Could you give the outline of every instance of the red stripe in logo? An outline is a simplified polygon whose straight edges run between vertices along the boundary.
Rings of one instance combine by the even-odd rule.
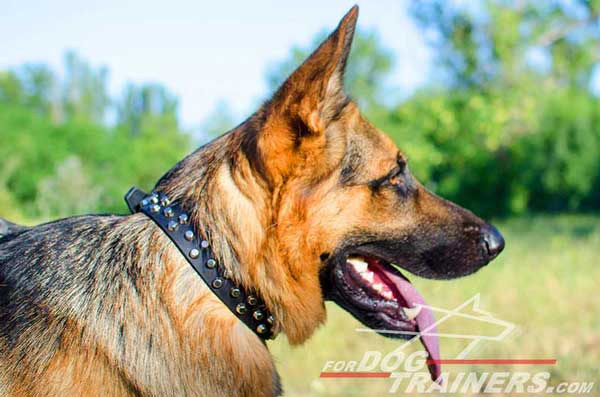
[[[440,360],[428,360],[425,362],[429,365],[434,364],[507,364],[522,365],[526,364],[533,365],[555,365],[557,361],[556,359],[444,359]]]

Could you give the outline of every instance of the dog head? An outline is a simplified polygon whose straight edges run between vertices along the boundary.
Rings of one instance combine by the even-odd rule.
[[[368,122],[344,92],[343,76],[359,11],[355,6],[342,20],[337,28],[287,80],[257,115],[261,126],[255,134],[247,134],[242,147],[269,192],[274,209],[271,234],[274,249],[292,284],[318,283],[323,292],[311,297],[314,286],[307,286],[301,300],[314,299],[322,306],[321,297],[334,300],[368,326],[380,329],[414,329],[416,320],[399,309],[416,303],[416,296],[402,296],[403,278],[392,264],[417,275],[429,278],[448,279],[473,273],[497,256],[503,248],[504,241],[497,230],[470,212],[429,192],[411,174],[408,159],[385,134]],[[321,317],[310,312],[296,315]]]
[[[202,205],[212,214],[211,225],[225,225],[213,234],[215,239],[231,236],[228,240],[215,246],[230,246],[247,283],[260,292],[276,316],[279,330],[283,330],[292,344],[304,341],[325,318],[324,300],[332,299],[372,329],[414,330],[428,323],[427,314],[410,311],[423,300],[396,267],[426,278],[448,279],[473,273],[496,257],[505,243],[497,230],[470,212],[431,193],[412,176],[408,159],[387,136],[367,121],[344,92],[343,77],[359,11],[355,6],[342,20],[337,28],[283,84],[268,102],[246,122],[185,161],[176,173],[190,178],[196,170],[209,164],[216,169],[204,188],[194,188],[205,197],[219,196],[220,200],[205,199]],[[220,188],[210,191],[211,182]]]

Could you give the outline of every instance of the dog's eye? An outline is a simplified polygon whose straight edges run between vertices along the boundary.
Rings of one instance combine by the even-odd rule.
[[[404,169],[397,169],[390,173],[384,181],[384,185],[392,188],[398,192],[403,196],[408,196],[408,189],[405,171]]]
[[[405,197],[409,194],[410,177],[406,171],[406,165],[405,161],[399,161],[398,166],[391,170],[388,174],[370,182],[369,185],[375,190],[379,190],[383,188],[392,189],[399,193]]]
[[[396,173],[398,174],[391,175],[388,179],[389,184],[393,185],[394,186],[400,186],[404,183],[400,174],[401,173]]]

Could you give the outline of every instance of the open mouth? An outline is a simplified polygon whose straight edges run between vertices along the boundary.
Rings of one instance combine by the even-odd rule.
[[[430,360],[440,360],[440,355],[434,316],[422,297],[408,279],[401,274],[394,266],[380,259],[362,255],[351,255],[334,267],[333,276],[336,293],[332,299],[347,310],[363,323],[384,336],[408,339],[419,336]],[[428,365],[431,375],[434,380],[438,378],[441,372],[441,366],[437,363]]]

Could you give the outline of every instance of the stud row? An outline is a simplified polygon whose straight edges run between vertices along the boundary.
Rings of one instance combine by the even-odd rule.
[[[140,203],[142,207],[148,207],[152,213],[158,213],[162,210],[162,214],[167,218],[176,218],[169,221],[166,228],[171,232],[177,231],[181,225],[185,225],[189,223],[189,216],[184,213],[177,215],[171,206],[171,201],[165,195],[159,196],[155,191],[151,195],[143,199]],[[247,314],[249,307],[253,307],[258,304],[258,300],[254,295],[249,295],[245,302],[241,302],[236,305],[235,310],[237,314],[242,315]],[[264,320],[272,327],[275,321],[274,316],[269,314],[265,319],[265,312],[259,309],[255,309],[252,314],[253,319],[259,322]],[[223,287],[226,279],[230,276],[225,268],[223,276],[215,278],[210,285],[214,289],[219,289]],[[264,335],[270,330],[266,324],[262,323],[257,326],[256,331],[259,335]],[[239,298],[241,295],[241,290],[237,287],[231,287],[229,293],[232,298]],[[200,255],[201,251],[197,248],[192,248],[187,255],[192,259],[197,259]],[[209,269],[213,269],[217,268],[217,262],[214,258],[209,258],[204,265]],[[195,237],[194,233],[190,228],[184,232],[184,238],[188,241],[193,241]],[[208,249],[210,245],[207,240],[201,240],[200,245],[200,249]]]

